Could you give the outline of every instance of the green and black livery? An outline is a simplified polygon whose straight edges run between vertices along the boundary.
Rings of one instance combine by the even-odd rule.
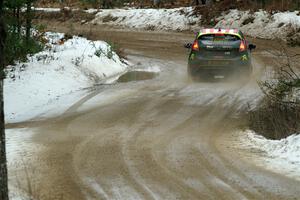
[[[185,45],[186,47],[191,49],[189,56],[188,63],[188,71],[189,75],[193,78],[223,78],[235,76],[245,76],[249,77],[252,73],[251,54],[251,50],[255,49],[256,46],[252,44],[248,44],[242,32],[236,29],[204,29],[198,33],[193,44],[190,43]]]

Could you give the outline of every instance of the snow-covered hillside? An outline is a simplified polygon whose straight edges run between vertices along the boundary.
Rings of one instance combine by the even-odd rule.
[[[286,40],[288,36],[289,37],[293,37],[295,34],[299,34],[300,28],[300,18],[299,11],[291,12],[280,12],[272,14],[262,10],[257,12],[252,13],[248,11],[231,10],[229,13],[225,14],[217,19],[218,23],[217,23],[216,27],[223,27],[238,28],[242,30],[246,35],[258,38],[269,39],[274,39],[278,38]]]
[[[187,8],[163,9],[109,9],[101,10],[96,14],[96,18],[91,23],[98,24],[104,24],[115,25],[130,28],[152,30],[175,30],[177,31],[190,30],[198,27],[199,17],[193,15],[193,7],[185,7]]]
[[[202,17],[201,13],[195,14],[193,7],[178,7],[180,8],[166,9],[142,9],[132,8],[110,9],[94,9],[86,10],[83,12],[96,13],[95,18],[90,23],[97,25],[101,25],[102,24],[127,28],[131,28],[140,30],[161,31],[199,31],[200,29],[210,27],[202,23]],[[272,12],[272,13],[262,10],[256,12],[244,11],[234,9],[224,13],[220,16],[216,16],[212,19],[207,19],[216,22],[215,28],[236,28],[240,29],[248,36],[265,39],[281,39],[285,41],[296,41],[296,44],[300,42],[300,11],[288,12]],[[35,8],[35,10],[47,12],[58,12],[61,10],[57,8]]]
[[[200,12],[200,16],[196,16],[192,7],[181,7],[183,8],[169,9],[136,9],[132,8],[128,9],[111,9],[99,10],[95,18],[91,23],[96,24],[103,24],[138,29],[150,30],[167,31],[165,30],[181,31],[186,30],[197,31],[207,26],[202,24]],[[215,27],[232,28],[237,28],[242,30],[246,35],[257,38],[270,39],[274,39],[278,38],[286,40],[290,37],[295,37],[296,34],[299,34],[300,26],[300,20],[299,11],[291,12],[280,12],[271,14],[268,12],[262,10],[252,13],[248,11],[231,10],[227,13],[225,13],[215,19],[217,23]]]
[[[61,41],[65,34],[53,33],[47,33],[46,36],[49,40],[47,49],[30,57],[28,62],[18,64],[14,66],[9,66],[7,76],[4,82],[5,116],[7,123],[18,122],[31,119],[37,116],[49,116],[62,113],[71,105],[77,101],[88,92],[82,89],[91,87],[95,84],[100,83],[106,83],[114,80],[119,75],[126,71],[127,65],[112,51],[110,46],[106,42],[100,41],[91,41],[77,36],[63,42]]]

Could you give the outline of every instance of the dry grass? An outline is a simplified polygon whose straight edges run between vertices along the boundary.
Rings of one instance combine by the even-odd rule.
[[[237,2],[236,0],[222,0],[224,1],[216,2],[216,3],[205,6],[199,6],[195,7],[194,12],[194,14],[202,16],[201,20],[204,25],[214,26],[217,23],[216,18],[220,16],[223,12],[227,12],[231,9],[238,9],[242,10],[244,9],[251,10],[255,10],[256,8],[252,2],[248,0],[242,1]]]
[[[284,138],[292,134],[300,132],[300,92],[295,91],[300,91],[299,62],[300,54],[288,52],[282,45],[281,49],[271,52],[274,56],[275,63],[274,74],[267,80],[259,83],[261,88],[265,95],[259,108],[249,113],[250,128],[270,139],[279,139]]]
[[[295,27],[294,25],[290,24],[289,30],[290,29],[288,34],[287,36],[288,40],[287,38],[287,44],[291,46],[300,46],[300,27]]]
[[[118,18],[119,17],[113,17],[113,16],[109,14],[110,15],[105,16],[102,20],[103,23],[112,22],[116,21]]]
[[[299,3],[294,0],[283,0],[285,1],[271,0],[267,1],[265,5],[256,1],[250,0],[239,0],[241,1],[233,0],[223,0],[214,3],[214,8],[215,6],[218,10],[231,9],[231,8],[248,9],[246,10],[252,9],[256,10],[262,8],[271,11],[282,11],[299,9]],[[95,5],[86,3],[80,0],[63,0],[64,3],[60,3],[56,0],[39,0],[35,3],[37,7],[66,7],[64,6],[71,7],[82,8],[86,9],[95,7]],[[160,7],[165,8],[170,8],[187,6],[194,5],[192,0],[165,0],[161,2]],[[149,0],[130,0],[130,5],[137,7],[153,7],[153,1]]]
[[[254,22],[255,18],[253,16],[249,16],[251,17],[245,19],[242,24],[242,25],[246,25]]]
[[[274,101],[266,97],[262,102],[262,104],[259,109],[250,112],[249,114],[250,128],[256,132],[261,134],[267,138],[272,139],[279,139],[284,138],[292,134],[296,133],[300,131],[300,104],[284,103],[278,101]]]
[[[35,2],[35,6],[38,7],[55,7],[53,8],[68,7],[85,8],[85,7],[90,8],[92,8],[92,5],[87,5],[82,2],[83,1],[77,0],[64,0],[63,3],[59,3],[61,2],[57,0],[38,0]]]
[[[276,0],[272,0],[272,1],[267,4],[266,4],[264,9],[268,10],[266,11],[272,11],[270,12],[277,11],[286,11],[299,9],[299,5],[298,5],[297,1],[293,0],[283,0],[285,1],[281,0],[281,1]]]
[[[233,0],[221,0],[223,1],[216,2],[212,4],[204,6],[199,6],[195,7],[194,12],[197,15],[201,15],[202,17],[202,22],[205,26],[206,25],[214,26],[216,22],[216,18],[220,16],[223,12],[228,12],[230,9],[249,10],[252,12],[258,11],[259,9],[263,9],[269,11],[269,12],[282,11],[293,10],[297,9],[298,5],[294,2],[296,1],[289,0],[285,0],[283,4],[282,1],[278,1],[268,2],[265,6],[260,3],[253,2],[252,0],[245,0],[241,1]],[[253,19],[250,18],[249,20],[244,22],[245,24],[250,23]],[[300,9],[298,6],[298,10]]]
[[[153,25],[147,25],[145,28],[145,30],[150,31],[154,31],[155,30],[155,26]]]
[[[36,11],[35,14],[35,19],[40,20],[51,20],[55,19],[55,20],[63,22],[68,21],[77,22],[81,22],[82,20],[89,21],[93,20],[95,18],[95,14],[93,14],[78,10],[77,11],[73,11],[68,9],[61,9],[61,11],[59,12],[50,12]]]

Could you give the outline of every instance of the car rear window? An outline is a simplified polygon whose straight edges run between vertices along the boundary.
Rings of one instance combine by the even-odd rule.
[[[241,39],[238,36],[229,34],[208,34],[200,36],[199,40],[204,41],[219,42],[217,41],[227,42],[231,42],[238,41]]]

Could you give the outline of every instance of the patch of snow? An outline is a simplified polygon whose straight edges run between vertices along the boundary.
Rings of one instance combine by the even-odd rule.
[[[120,177],[116,178],[110,179],[111,183],[111,190],[113,198],[113,199],[118,200],[128,199],[133,200],[138,200],[143,199],[140,195],[139,193],[129,186],[127,181],[122,177]]]
[[[27,194],[19,190],[20,189],[10,187],[9,194],[10,192],[9,197],[9,199],[14,200],[33,200],[33,198],[28,196]]]
[[[299,103],[300,101],[300,88],[293,88],[289,96],[288,97],[288,101],[295,102],[295,103]]]
[[[88,9],[84,11],[87,13],[91,14],[95,14],[100,11],[99,10],[99,9]]]
[[[61,10],[61,8],[48,8],[50,7],[46,8],[42,8],[32,7],[30,8],[35,11],[48,12],[60,12]],[[26,12],[27,8],[26,7],[22,7],[24,8],[21,8],[21,12]],[[69,9],[71,8],[65,7],[65,9]]]
[[[283,139],[279,140],[271,140],[267,139],[262,136],[258,135],[252,131],[248,130],[242,133],[239,140],[243,143],[246,148],[257,150],[264,152],[263,157],[263,165],[269,169],[276,171],[274,172],[282,173],[295,179],[300,180],[300,135],[295,134]]]
[[[147,30],[172,30],[176,31],[191,30],[198,30],[202,28],[201,21],[201,16],[196,16],[192,7],[180,7],[182,8],[164,9],[143,9],[133,8],[111,9],[89,9],[84,11],[91,14],[97,13],[94,20],[92,20],[91,24],[102,24],[118,26],[127,28],[131,28]],[[235,9],[229,11],[229,13],[224,13],[215,19],[218,22],[215,27],[218,28],[237,28],[243,31],[245,35],[257,38],[268,39],[280,39],[287,40],[290,34],[295,35],[300,28],[300,18],[299,11],[276,12],[272,13],[262,10],[253,13],[249,11],[242,11]],[[60,8],[34,8],[37,10],[48,12],[55,12],[60,11]]]
[[[137,71],[150,72],[158,73],[162,71],[161,70],[159,66],[155,65],[151,66],[149,66],[141,68],[134,68],[133,71]]]
[[[97,24],[104,24],[113,25],[131,28],[150,30],[175,30],[179,31],[186,30],[195,30],[201,28],[201,16],[194,15],[192,7],[185,7],[187,8],[164,9],[111,9],[101,10],[96,14],[96,18],[90,23]],[[300,20],[299,11],[289,12],[281,12],[270,14],[269,12],[262,10],[252,13],[249,11],[241,11],[235,9],[226,14],[224,14],[216,19],[218,22],[215,27],[218,28],[237,28],[243,31],[245,35],[266,39],[274,39],[278,38],[286,40],[288,35],[297,31],[300,27]]]
[[[60,12],[61,10],[61,8],[31,8],[36,11],[51,12]]]
[[[15,200],[27,200],[32,199],[21,189],[18,180],[17,182],[19,173],[15,173],[18,171],[23,171],[25,166],[29,159],[39,159],[34,156],[36,152],[44,150],[44,146],[32,142],[32,137],[35,133],[35,129],[23,128],[17,128],[15,129],[6,129],[6,144],[8,167],[9,189],[9,193],[10,199]]]
[[[48,116],[47,114],[60,114],[79,99],[81,95],[85,95],[88,91],[83,90],[89,88],[97,84],[102,83],[111,82],[111,78],[126,71],[128,67],[118,56],[115,52],[111,51],[110,47],[106,42],[100,41],[91,41],[81,37],[74,37],[64,42],[60,42],[64,34],[54,33],[47,33],[46,36],[49,40],[48,46],[49,48],[28,58],[28,62],[18,64],[14,66],[8,66],[7,71],[7,77],[4,81],[4,91],[5,111],[6,122],[11,123],[29,120],[39,115]]]
[[[106,199],[110,199],[109,198],[108,196],[100,185],[100,184],[97,183],[94,179],[90,178],[85,178],[84,180],[85,184],[89,185],[93,191],[94,191],[101,196],[102,196]],[[89,194],[87,194],[87,198],[89,199],[93,199],[90,197],[89,198]]]
[[[100,10],[100,12],[96,14],[96,18],[90,23],[97,24],[104,24],[115,25],[130,28],[142,29],[151,30],[176,30],[180,31],[185,30],[189,30],[194,27],[198,27],[198,23],[200,22],[199,17],[193,15],[193,7],[183,7],[185,8],[165,9],[110,9]]]
[[[6,142],[7,154],[8,168],[12,167],[17,168],[23,164],[27,159],[27,157],[31,157],[33,156],[29,153],[36,152],[42,150],[43,146],[42,145],[38,145],[36,144],[32,145],[33,143],[31,139],[34,134],[35,130],[34,129],[24,128],[17,128],[15,129],[6,129]]]
[[[46,12],[50,13],[48,12],[59,12],[63,10],[77,11],[79,10],[78,8],[72,9],[70,7],[56,8],[46,8],[36,7],[32,7],[32,10],[37,11]],[[22,11],[26,11],[26,8],[23,8]]]
[[[300,28],[300,20],[299,11],[289,12],[282,12],[271,14],[265,11],[261,10],[254,13],[250,13],[250,11],[229,10],[231,11],[227,14],[223,14],[221,17],[217,18],[218,22],[215,27],[230,28],[237,28],[243,31],[244,34],[250,36],[258,38],[269,39],[276,39],[278,38],[286,40],[289,34]]]

